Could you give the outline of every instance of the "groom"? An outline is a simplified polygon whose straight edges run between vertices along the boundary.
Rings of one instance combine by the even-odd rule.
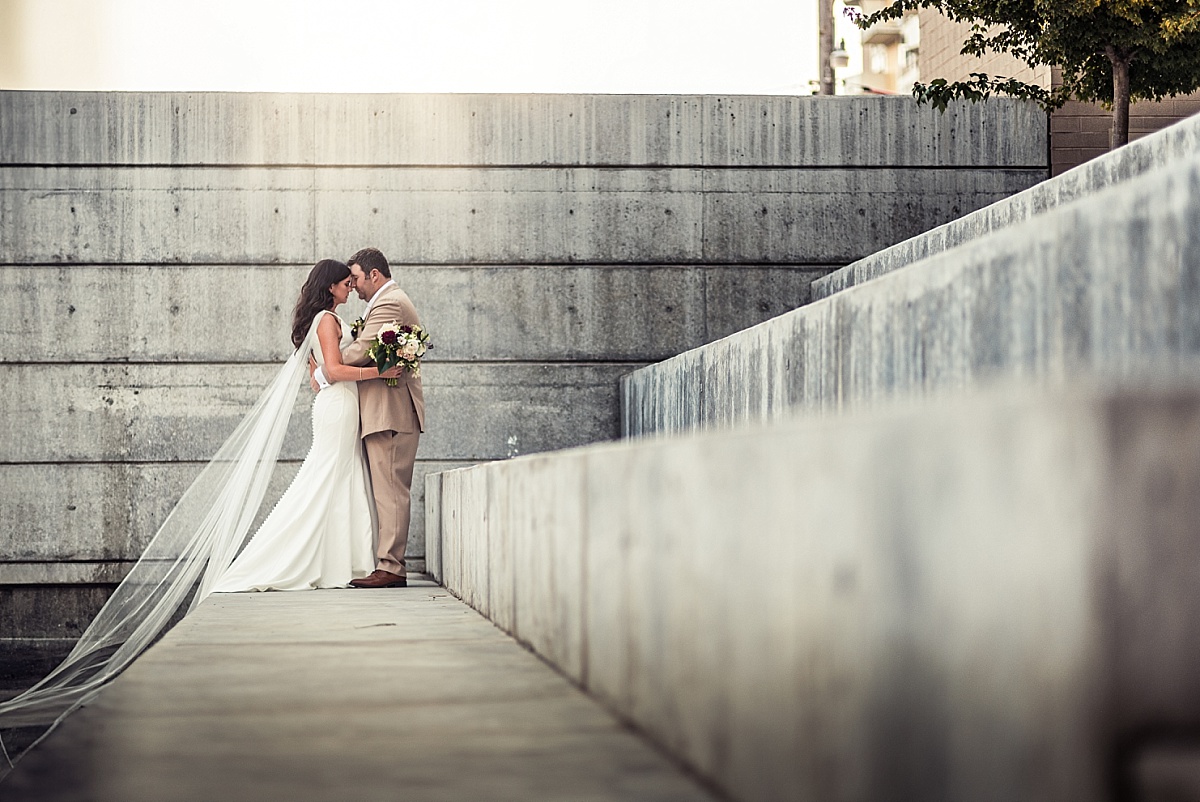
[[[406,587],[405,555],[410,521],[411,484],[419,437],[424,428],[424,404],[421,378],[404,371],[393,388],[378,378],[359,382],[360,432],[367,457],[379,529],[376,570],[370,576],[350,581],[351,586],[361,588]],[[382,325],[394,322],[400,325],[420,325],[414,304],[392,279],[388,261],[377,248],[363,248],[348,260],[354,286],[360,298],[368,302],[361,327],[355,338],[342,352],[343,364],[365,366],[373,363],[366,353]]]

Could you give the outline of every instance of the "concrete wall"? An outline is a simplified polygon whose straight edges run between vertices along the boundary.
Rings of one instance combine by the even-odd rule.
[[[1012,376],[1050,385],[1080,373],[1128,376],[1149,369],[1194,370],[1200,359],[1200,156],[1177,159],[1161,169],[1059,207],[718,341],[633,373],[623,379],[623,428],[628,437],[786,417],[799,410],[830,411],[876,403],[894,396],[921,396]]]
[[[69,638],[78,631],[201,465],[209,457],[287,352],[288,319],[298,287],[313,261],[375,244],[388,255],[436,340],[425,373],[430,428],[420,448],[411,556],[418,568],[424,553],[421,491],[424,473],[478,461],[614,438],[618,433],[618,376],[805,303],[811,281],[830,269],[1016,192],[1045,177],[1044,128],[1028,107],[1013,103],[955,108],[945,117],[901,99],[560,96],[387,96],[0,92],[0,289],[10,305],[0,322],[0,511],[0,607],[7,616],[0,637]],[[301,413],[284,455],[293,465],[305,452],[307,414]]]
[[[1200,115],[1196,115],[1135,143],[1099,157],[1068,173],[1043,182],[1015,195],[854,262],[815,281],[812,288],[812,297],[817,300],[911,264],[919,260],[1026,220],[1044,211],[1157,169],[1173,161],[1200,153]]]
[[[855,799],[1080,800],[1194,798],[1195,744],[1167,739],[1200,727],[1200,562],[1200,390],[1113,390],[1083,388],[1053,392],[1004,390],[903,408],[777,422],[767,427],[597,446],[445,472],[428,485],[431,567],[446,586],[555,666],[736,800]],[[1153,796],[1182,779],[1193,794]]]

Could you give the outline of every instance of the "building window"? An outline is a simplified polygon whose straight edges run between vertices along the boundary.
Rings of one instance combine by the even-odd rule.
[[[884,45],[868,45],[869,72],[877,74],[884,74],[888,72],[888,58],[887,47]]]

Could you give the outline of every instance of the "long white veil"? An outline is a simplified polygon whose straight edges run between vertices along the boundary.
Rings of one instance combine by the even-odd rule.
[[[316,316],[303,343],[280,370],[239,425],[181,497],[124,580],[118,586],[64,661],[38,684],[10,700],[0,703],[0,782],[11,771],[13,763],[3,742],[6,731],[21,729],[40,741],[66,716],[92,698],[162,634],[180,614],[187,614],[203,601],[240,550],[260,508],[278,458],[300,387],[308,381],[308,358],[316,343]]]

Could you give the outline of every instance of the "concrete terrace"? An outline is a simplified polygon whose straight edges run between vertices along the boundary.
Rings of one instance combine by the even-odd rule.
[[[143,656],[93,703],[68,718],[53,735],[21,760],[2,788],[4,799],[116,801],[255,800],[405,799],[434,800],[703,800],[715,798],[550,667],[433,582],[419,580],[404,590],[214,595]]]

